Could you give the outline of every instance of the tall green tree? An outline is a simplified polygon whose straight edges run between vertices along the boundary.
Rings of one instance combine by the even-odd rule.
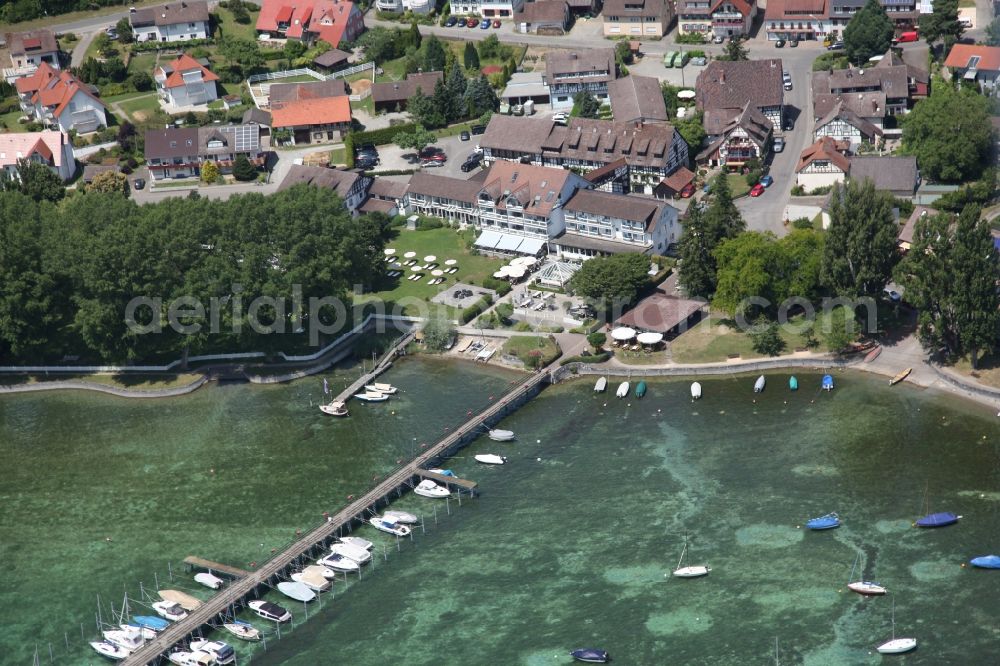
[[[412,21],[407,33],[407,47],[412,47],[418,49],[420,48],[422,41],[422,37],[416,20]]]
[[[713,252],[715,245],[708,233],[700,202],[692,202],[689,206],[683,221],[684,231],[680,240],[678,249],[681,262],[678,279],[687,294],[691,297],[709,299],[715,291],[716,279],[716,267]]]
[[[405,149],[414,149],[418,154],[422,151],[436,140],[435,134],[427,130],[421,125],[417,125],[414,129],[408,132],[402,132],[396,135],[396,142],[399,147]]]
[[[134,38],[132,27],[128,17],[124,17],[115,24],[115,29],[118,36],[118,40],[123,43],[131,43]]]
[[[240,69],[244,74],[251,73],[264,65],[264,59],[256,42],[251,40],[245,40],[223,36],[218,42],[218,52],[227,60],[230,67]]]
[[[993,19],[986,27],[984,43],[989,46],[1000,46],[1000,17]]]
[[[950,275],[961,276],[961,280],[950,280],[956,287],[960,281],[961,288],[956,289],[955,304],[959,326],[959,337],[963,352],[971,355],[972,368],[977,368],[981,350],[995,348],[1000,327],[1000,297],[997,292],[997,279],[1000,274],[1000,266],[989,224],[981,219],[981,209],[977,206],[967,206],[960,215],[954,230],[954,259]]]
[[[407,110],[417,123],[423,126],[431,128],[441,127],[447,124],[447,118],[445,114],[438,105],[438,100],[433,96],[426,96],[419,87],[414,94],[407,102]]]
[[[10,191],[18,191],[36,201],[59,201],[66,195],[65,184],[47,165],[27,159],[18,159],[16,170],[16,178],[8,178],[0,183],[0,188]]]
[[[922,173],[930,179],[945,182],[962,182],[976,179],[990,162],[993,145],[993,132],[990,117],[988,100],[974,91],[961,87],[957,88],[935,77],[930,96],[915,106],[913,111],[902,118],[902,145],[905,152],[916,156]]]
[[[746,224],[734,202],[726,173],[720,173],[713,179],[709,199],[709,204],[705,212],[705,220],[708,234],[713,243],[713,247],[723,240],[735,237],[746,229]]]
[[[463,63],[467,71],[472,72],[478,72],[480,68],[480,62],[478,53],[473,42],[469,41],[466,41],[463,53]]]
[[[865,63],[873,56],[885,54],[890,47],[894,32],[894,27],[885,10],[877,0],[867,0],[866,4],[854,14],[844,30],[843,37],[845,52],[851,62],[858,65]]]
[[[831,193],[830,210],[831,223],[826,238],[822,268],[823,282],[839,295],[847,297],[878,297],[890,277],[898,256],[896,247],[898,227],[893,216],[894,199],[890,193],[876,190],[873,183],[867,179],[862,183],[851,180],[845,186],[835,185]]]
[[[748,51],[744,45],[744,41],[742,37],[734,34],[724,46],[724,54],[726,60],[735,61],[745,61],[749,59]]]
[[[449,120],[453,121],[466,116],[468,111],[465,95],[468,84],[467,80],[460,64],[456,61],[453,62],[445,83],[448,99]]]
[[[641,254],[627,253],[595,258],[586,261],[571,279],[569,285],[575,293],[597,303],[603,309],[610,310],[614,307],[634,302],[641,288],[649,282],[648,272],[650,264],[649,257]]]
[[[578,92],[574,96],[573,115],[577,117],[595,119],[599,118],[600,103],[593,94],[586,90]]]
[[[921,14],[919,21],[919,27],[921,35],[931,45],[939,40],[943,42],[946,50],[961,38],[965,27],[960,23],[958,13],[958,0],[934,0],[931,14]]]
[[[786,284],[781,280],[784,272],[783,259],[776,238],[771,233],[747,232],[732,238],[724,239],[713,251],[717,267],[717,284],[712,301],[714,306],[732,315],[748,315],[753,319],[765,309],[763,299],[773,308],[785,298]]]
[[[465,96],[465,100],[470,116],[474,117],[497,111],[500,106],[500,101],[496,93],[484,75],[480,74],[478,78],[472,79],[467,86]]]
[[[257,179],[257,169],[249,160],[245,155],[241,154],[236,157],[233,166],[233,174],[236,180],[246,182]]]
[[[431,34],[423,43],[421,48],[423,68],[425,72],[440,71],[444,71],[446,60],[445,49],[440,39]]]

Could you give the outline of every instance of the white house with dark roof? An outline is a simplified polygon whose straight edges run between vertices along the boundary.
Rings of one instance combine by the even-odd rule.
[[[545,56],[545,69],[544,82],[548,87],[553,109],[572,109],[574,96],[581,92],[588,92],[602,102],[608,100],[608,84],[617,77],[617,68],[613,48],[595,48],[574,50],[551,50]]]
[[[831,137],[827,136],[819,139],[801,153],[796,169],[796,184],[803,188],[806,192],[838,183],[843,183],[850,169],[850,159],[842,153],[846,145],[840,144]]]
[[[19,77],[30,75],[44,62],[55,69],[60,69],[60,53],[58,43],[54,34],[50,30],[39,29],[31,31],[12,33],[8,36],[7,47],[10,54],[11,69],[5,70],[4,74],[7,81],[11,83]]]
[[[179,1],[152,7],[130,8],[129,19],[135,40],[139,42],[150,41],[163,42],[186,41],[196,39],[205,39],[211,36],[209,11],[206,0],[179,0]]]
[[[738,168],[752,160],[762,160],[770,149],[773,127],[771,121],[755,108],[748,99],[744,107],[733,116],[730,109],[710,109],[705,113],[704,122],[707,135],[707,147],[698,154],[696,161],[700,164]]]
[[[817,120],[814,130],[814,137],[817,141],[824,137],[831,137],[836,140],[847,143],[851,152],[856,152],[862,143],[875,144],[884,135],[881,127],[861,117],[847,107],[841,99],[825,115]],[[881,93],[870,93],[876,95]]]
[[[741,61],[713,61],[696,77],[696,107],[702,111],[730,109],[734,115],[748,105],[768,119],[774,127],[782,127],[784,100],[782,60],[778,59]]]
[[[679,240],[682,230],[676,209],[668,203],[656,199],[618,194],[595,190],[578,190],[564,206],[565,232],[551,240],[551,251],[566,258],[579,259],[625,252],[640,252],[649,254],[662,255]]]

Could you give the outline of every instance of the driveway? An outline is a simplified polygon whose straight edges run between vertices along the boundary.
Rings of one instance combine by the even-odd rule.
[[[461,141],[459,136],[451,136],[436,140],[432,146],[440,149],[448,157],[443,166],[425,169],[428,173],[465,179],[477,172],[463,173],[460,166],[472,152],[477,144],[478,136],[473,136],[470,141]],[[419,161],[413,149],[402,149],[395,145],[390,144],[378,147],[380,162],[377,171],[402,170],[419,168]]]

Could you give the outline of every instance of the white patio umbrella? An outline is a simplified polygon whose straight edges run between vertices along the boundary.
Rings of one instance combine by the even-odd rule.
[[[437,259],[435,255],[428,255],[424,257],[423,261],[428,263],[433,262]]]
[[[449,259],[444,262],[446,266],[452,266],[458,264],[457,260],[453,259]]]
[[[416,252],[412,251],[408,251],[402,256],[407,259],[408,259],[412,258],[416,256]]]
[[[392,248],[386,248],[385,250],[384,248],[384,253],[386,256],[390,256],[396,253],[396,250]]]
[[[504,278],[509,276],[509,267],[505,266],[498,269],[495,273],[494,271],[493,277],[499,279]]]
[[[682,90],[677,93],[677,97],[684,100],[693,99],[696,97],[696,92],[693,90]]]
[[[637,337],[638,342],[645,345],[655,345],[662,341],[663,337],[662,333],[652,332],[639,333]]]
[[[522,256],[513,259],[510,263],[511,266],[526,266],[531,265],[526,261],[530,259],[530,257]]]
[[[431,275],[435,277],[439,277],[444,275],[443,271],[439,269],[434,269],[436,270],[431,271]]]
[[[518,266],[512,266],[507,268],[507,275],[512,278],[520,278],[524,276],[526,272],[525,268]]]
[[[410,267],[411,272],[421,272],[423,269],[419,266],[414,265]]]
[[[634,329],[626,327],[620,327],[611,331],[612,338],[618,341],[624,341],[629,340],[636,336],[636,332]]]

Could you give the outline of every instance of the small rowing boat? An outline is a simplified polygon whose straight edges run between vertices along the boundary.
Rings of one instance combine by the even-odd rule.
[[[840,526],[841,522],[837,513],[833,512],[820,517],[811,519],[806,522],[806,527],[811,530],[824,530],[836,528]]]
[[[640,381],[636,388],[635,394],[637,398],[642,398],[646,394],[647,390],[647,386],[644,381]]]
[[[790,376],[789,381],[789,389],[792,391],[797,391],[798,387],[797,377],[793,376]]]
[[[616,397],[620,398],[624,398],[628,395],[630,387],[630,383],[626,381],[621,383],[618,388],[616,392]]]
[[[327,404],[323,404],[319,406],[320,411],[326,414],[340,417],[349,415],[348,411],[344,402],[335,400]]]
[[[760,393],[764,390],[766,382],[765,378],[762,374],[761,376],[759,376],[754,385],[754,393]]]
[[[598,393],[605,392],[607,385],[607,379],[604,377],[600,377],[595,384],[594,392]]]
[[[868,352],[864,359],[864,363],[869,363],[875,360],[881,353],[882,349],[882,345],[876,345],[872,350]]]
[[[500,429],[491,429],[488,434],[490,440],[504,442],[515,440],[515,434],[513,431]]]
[[[896,375],[890,380],[889,385],[892,386],[901,382],[907,378],[912,371],[912,368],[907,368]]]
[[[822,377],[822,381],[821,386],[823,390],[828,391],[832,391],[834,388],[834,381],[831,375],[827,374]]]
[[[690,389],[692,399],[695,400],[700,399],[702,394],[702,388],[700,382],[692,382]]]
[[[365,386],[366,391],[382,393],[388,395],[392,395],[397,393],[398,389],[389,384],[376,382],[370,385]]]

